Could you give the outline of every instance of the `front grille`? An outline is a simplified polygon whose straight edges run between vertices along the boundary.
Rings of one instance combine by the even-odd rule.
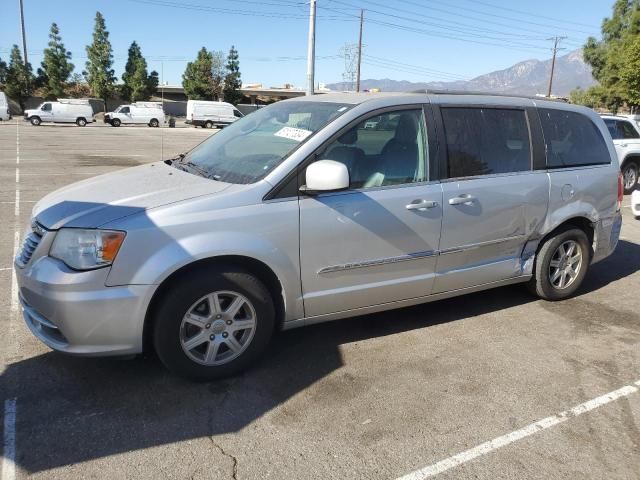
[[[28,264],[35,250],[39,244],[43,236],[33,230],[26,237],[21,250],[16,259],[19,265],[23,267]]]

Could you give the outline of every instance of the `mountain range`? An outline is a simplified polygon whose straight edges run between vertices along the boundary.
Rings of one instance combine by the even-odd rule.
[[[404,80],[378,79],[366,79],[361,81],[362,90],[378,88],[382,91],[408,91],[425,89],[444,90],[462,90],[527,95],[546,94],[551,66],[551,60],[540,60],[533,59],[520,62],[506,69],[484,74],[467,81],[448,81],[412,82]],[[582,50],[578,49],[562,56],[557,57],[554,75],[553,89],[552,94],[559,96],[568,96],[569,92],[578,86],[584,88],[592,86],[595,82],[591,74],[591,67],[583,61]],[[350,85],[343,82],[325,85],[330,89],[340,91],[349,89]]]

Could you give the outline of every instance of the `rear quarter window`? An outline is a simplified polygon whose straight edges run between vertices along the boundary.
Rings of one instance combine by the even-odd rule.
[[[601,133],[592,120],[582,114],[568,111],[549,109],[539,109],[543,133],[547,149],[547,164],[549,168],[557,168],[607,164],[611,164],[611,158],[606,144]]]

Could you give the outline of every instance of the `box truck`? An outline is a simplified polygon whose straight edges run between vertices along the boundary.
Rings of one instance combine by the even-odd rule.
[[[105,113],[104,122],[116,127],[123,125],[147,125],[150,127],[157,127],[161,124],[165,123],[165,114],[161,102],[135,102],[129,105],[122,105],[118,107],[112,112]]]
[[[76,123],[76,125],[83,127],[88,123],[95,122],[93,110],[88,99],[60,99],[57,101],[48,101],[41,104],[38,108],[34,109],[25,110],[24,115],[25,120],[30,121],[32,125],[37,126],[44,122],[59,123]]]
[[[186,123],[197,127],[199,126],[204,128],[223,127],[232,123],[244,115],[239,110],[230,103],[214,101],[189,100],[187,103],[187,116]]]

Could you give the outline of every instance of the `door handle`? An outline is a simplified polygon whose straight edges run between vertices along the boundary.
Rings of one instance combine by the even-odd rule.
[[[424,211],[428,209],[434,208],[438,206],[438,201],[419,200],[415,200],[406,206],[406,210],[413,210]]]
[[[477,199],[473,196],[468,194],[462,194],[458,196],[450,198],[448,201],[449,205],[470,205]]]

